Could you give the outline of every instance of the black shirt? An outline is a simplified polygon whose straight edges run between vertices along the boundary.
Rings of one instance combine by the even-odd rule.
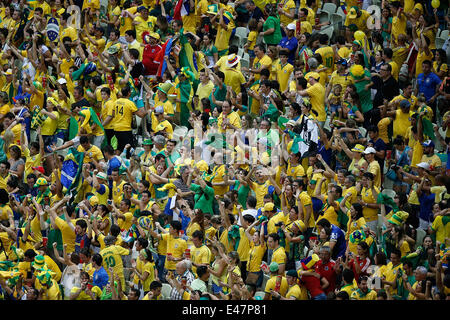
[[[83,108],[84,107],[90,107],[90,105],[87,99],[86,98],[82,98],[81,100],[72,104],[71,107],[72,110],[77,107]]]
[[[390,101],[395,97],[399,95],[399,86],[397,81],[391,76],[385,81],[378,77],[373,77],[372,79],[375,83],[375,87],[377,90],[373,103],[374,107],[377,107],[383,104],[383,100],[386,99]]]

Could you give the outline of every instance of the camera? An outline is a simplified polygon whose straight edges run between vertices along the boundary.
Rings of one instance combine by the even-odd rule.
[[[279,222],[274,225],[277,227],[281,227],[283,224],[283,222]]]

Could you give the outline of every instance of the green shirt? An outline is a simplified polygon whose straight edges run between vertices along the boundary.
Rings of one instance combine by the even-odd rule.
[[[265,22],[263,26],[263,30],[264,32],[268,30],[273,28],[275,31],[269,35],[264,35],[264,41],[265,41],[267,45],[278,45],[280,42],[282,38],[281,30],[280,25],[280,21],[278,17],[269,16]]]
[[[199,185],[192,183],[191,182],[190,190],[194,191],[195,193],[194,198],[195,202],[195,206],[194,209],[201,209],[203,213],[207,213],[214,214],[213,210],[214,190],[212,187],[206,186],[204,190],[200,185]]]

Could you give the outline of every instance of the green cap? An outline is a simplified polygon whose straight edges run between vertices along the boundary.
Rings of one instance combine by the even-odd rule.
[[[269,266],[269,270],[272,272],[277,272],[279,270],[279,266],[277,262],[271,262],[271,264]]]

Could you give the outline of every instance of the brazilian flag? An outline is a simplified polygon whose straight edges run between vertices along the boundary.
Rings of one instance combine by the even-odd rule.
[[[79,198],[78,193],[81,188],[82,182],[82,168],[84,156],[84,152],[78,152],[75,148],[71,148],[65,158],[62,164],[61,175],[61,184],[63,185],[63,189],[67,190],[69,194],[72,194],[71,202],[79,202]]]

